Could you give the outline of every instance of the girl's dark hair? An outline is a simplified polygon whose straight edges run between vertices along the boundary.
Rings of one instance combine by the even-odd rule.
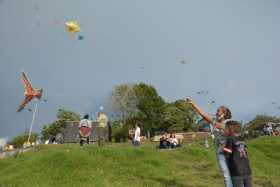
[[[87,113],[84,117],[84,119],[89,119],[89,115]]]
[[[229,129],[231,134],[234,133],[241,133],[242,129],[241,124],[237,121],[231,120],[233,121],[230,121],[226,122],[225,126]]]
[[[143,126],[142,122],[138,121],[134,124],[138,126],[138,127],[142,127]]]
[[[220,108],[223,110],[224,116],[225,121],[227,119],[231,119],[232,117],[232,115],[230,109],[225,106],[221,106],[218,108]]]

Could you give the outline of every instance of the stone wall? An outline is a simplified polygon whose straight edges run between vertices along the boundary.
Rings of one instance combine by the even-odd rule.
[[[79,142],[79,130],[78,125],[79,127],[79,122],[71,122],[73,123],[68,123],[62,133],[62,142],[65,143],[75,143]],[[90,141],[93,142],[97,141],[98,135],[97,137],[96,128],[98,127],[98,123],[96,122],[92,122],[92,132],[90,137]],[[108,140],[108,137],[107,138]]]

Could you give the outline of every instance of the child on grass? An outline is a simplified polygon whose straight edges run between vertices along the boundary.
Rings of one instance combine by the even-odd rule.
[[[226,158],[228,166],[230,171],[232,182],[234,187],[252,187],[251,178],[251,170],[248,157],[247,151],[247,147],[245,143],[244,139],[241,135],[241,124],[238,122],[233,120],[229,120],[225,122],[226,128],[226,133],[225,133],[227,137],[226,146],[224,147],[224,151],[226,155]]]

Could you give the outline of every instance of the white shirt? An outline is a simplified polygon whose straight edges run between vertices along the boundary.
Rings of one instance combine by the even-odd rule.
[[[135,141],[139,141],[140,143],[140,137],[141,131],[139,127],[137,127],[134,134],[134,139]]]
[[[79,128],[83,126],[83,127],[87,127],[92,128],[92,126],[91,121],[87,119],[82,119],[84,120],[81,120],[79,124]]]
[[[171,139],[171,143],[175,145],[178,145],[178,141],[176,137]]]

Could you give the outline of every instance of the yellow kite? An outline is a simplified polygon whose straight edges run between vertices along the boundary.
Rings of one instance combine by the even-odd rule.
[[[65,26],[68,32],[71,32],[69,33],[74,34],[80,31],[80,27],[78,22],[76,21],[69,21],[65,23]]]

